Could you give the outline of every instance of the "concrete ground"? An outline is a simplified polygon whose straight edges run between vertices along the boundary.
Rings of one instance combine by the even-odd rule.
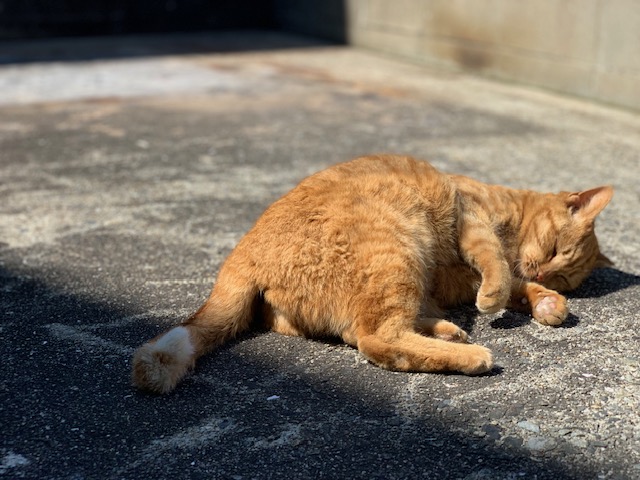
[[[110,39],[0,45],[0,355],[0,474],[7,478],[52,479],[214,478],[219,479],[307,478],[640,479],[640,370],[638,321],[640,308],[640,116],[516,86],[491,83],[460,74],[435,72],[364,52],[276,34],[245,33],[204,36]],[[470,307],[449,313],[477,342],[492,349],[499,367],[489,376],[390,373],[368,364],[354,349],[340,344],[267,334],[249,335],[202,360],[194,373],[172,394],[162,397],[139,394],[129,384],[130,355],[137,345],[193,312],[207,295],[221,262],[266,206],[308,174],[356,155],[381,151],[405,153],[428,159],[443,170],[471,175],[485,181],[546,191],[573,190],[613,183],[617,193],[597,225],[602,248],[617,268],[596,271],[570,298],[571,317],[563,328],[545,328],[516,313],[480,316]]]

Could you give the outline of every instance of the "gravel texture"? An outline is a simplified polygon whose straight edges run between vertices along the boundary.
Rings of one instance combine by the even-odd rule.
[[[210,478],[233,479],[291,478],[640,479],[640,368],[638,324],[640,307],[640,116],[534,90],[479,80],[460,74],[436,72],[348,48],[324,45],[301,38],[248,32],[242,34],[31,43],[0,46],[0,91],[0,353],[4,362],[0,374],[0,476],[31,479]],[[140,394],[129,385],[130,356],[136,346],[194,311],[207,295],[221,262],[266,206],[308,174],[353,156],[380,151],[406,153],[431,160],[437,167],[490,182],[545,191],[573,190],[613,183],[617,194],[597,224],[602,249],[616,264],[616,268],[596,271],[568,300],[572,314],[561,328],[542,327],[523,315],[507,312],[481,317],[471,307],[451,311],[448,317],[470,332],[473,341],[493,349],[498,366],[491,375],[477,377],[392,373],[369,365],[354,349],[340,344],[267,334],[249,335],[199,362],[196,371],[173,393],[162,398]]]

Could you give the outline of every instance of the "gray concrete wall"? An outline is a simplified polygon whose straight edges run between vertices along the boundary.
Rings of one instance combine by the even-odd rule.
[[[627,108],[640,109],[640,1],[636,0],[400,0],[333,0],[326,2],[276,0],[277,17],[285,29],[326,37],[440,67],[459,69],[499,79],[538,86]]]
[[[547,88],[628,108],[640,109],[640,2],[636,0],[532,0],[525,1],[496,0],[345,0],[347,37],[351,44],[443,67],[461,69],[488,76]]]

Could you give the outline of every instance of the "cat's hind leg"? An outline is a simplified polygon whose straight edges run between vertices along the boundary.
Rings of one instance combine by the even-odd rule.
[[[468,339],[467,333],[459,327],[453,323],[439,318],[423,318],[418,320],[416,327],[417,331],[422,334],[451,342],[462,343],[467,343]]]
[[[399,297],[396,302],[386,301],[375,310],[387,313],[387,319],[375,321],[373,317],[369,318],[364,314],[358,323],[360,327],[356,330],[357,338],[357,348],[369,361],[383,368],[396,371],[439,372],[455,371],[467,374],[480,374],[491,370],[493,363],[491,351],[486,348],[476,345],[449,341],[456,337],[461,339],[467,335],[451,322],[437,319],[422,320],[419,324],[434,336],[441,336],[447,339],[428,337],[416,331],[416,320],[419,306],[410,301],[402,301]]]
[[[303,336],[303,333],[297,328],[293,324],[287,315],[265,302],[263,309],[264,327],[274,332],[288,336]]]
[[[480,374],[491,370],[493,363],[491,351],[486,348],[476,345],[447,341],[457,337],[462,340],[464,333],[456,326],[449,322],[438,319],[422,320],[424,310],[430,306],[425,304],[424,284],[419,280],[423,274],[419,268],[411,269],[413,257],[409,256],[402,257],[397,256],[397,263],[389,261],[379,278],[371,278],[369,282],[351,302],[357,348],[372,363],[389,370],[423,372],[461,372],[467,374]],[[447,340],[425,336],[417,332],[420,325],[434,336],[443,336]]]
[[[460,343],[454,343],[436,338],[430,338],[411,331],[398,332],[395,337],[386,337],[376,334],[364,336],[358,339],[358,350],[371,362],[383,368],[396,371],[431,372],[439,372],[456,371],[471,375],[481,374],[491,370],[493,363],[491,352],[486,348],[477,345]]]

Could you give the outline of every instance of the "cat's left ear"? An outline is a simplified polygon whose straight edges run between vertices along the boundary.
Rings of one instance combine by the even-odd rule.
[[[614,263],[603,254],[599,251],[594,268],[606,268],[613,267]]]
[[[609,186],[603,186],[576,193],[570,193],[567,199],[567,204],[574,216],[593,221],[598,214],[603,210],[610,201],[613,195],[613,187]]]

